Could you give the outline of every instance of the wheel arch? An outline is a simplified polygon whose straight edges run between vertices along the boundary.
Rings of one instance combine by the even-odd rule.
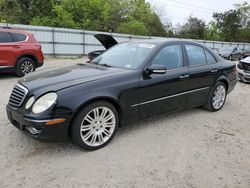
[[[100,101],[104,101],[109,103],[113,105],[116,109],[118,113],[119,117],[119,126],[120,128],[123,117],[123,111],[120,105],[117,100],[111,97],[105,96],[99,96],[101,97],[96,97],[88,100],[84,102],[80,105],[78,107],[74,113],[73,114],[70,122],[68,128],[68,133],[70,133],[70,131],[71,125],[75,118],[78,113],[86,106],[91,104],[92,103]]]
[[[226,86],[227,92],[229,88],[229,83],[228,78],[225,77],[227,76],[220,76],[216,81],[215,83],[220,82],[224,83]]]
[[[17,57],[15,65],[15,68],[18,62],[21,58],[29,58],[33,60],[35,64],[36,69],[38,66],[38,60],[35,55],[30,53],[25,53],[27,54],[23,54]]]

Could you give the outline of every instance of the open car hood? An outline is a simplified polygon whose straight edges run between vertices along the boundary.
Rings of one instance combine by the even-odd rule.
[[[241,61],[241,62],[250,64],[250,57],[247,57],[245,58],[239,61]]]
[[[93,36],[106,48],[107,49],[108,49],[114,46],[115,45],[119,43],[110,35],[104,34],[97,34]]]

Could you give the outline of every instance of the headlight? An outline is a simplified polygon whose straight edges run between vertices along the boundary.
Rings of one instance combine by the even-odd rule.
[[[46,94],[41,97],[37,100],[33,106],[32,111],[32,112],[37,114],[38,113],[44,112],[45,111],[52,106],[55,102],[57,98],[57,94],[53,92]]]
[[[25,106],[25,109],[29,109],[31,107],[35,100],[36,99],[32,96],[33,97],[30,97]]]

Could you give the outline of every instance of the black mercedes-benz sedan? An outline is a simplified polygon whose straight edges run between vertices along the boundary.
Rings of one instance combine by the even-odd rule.
[[[35,138],[41,139],[60,138],[70,136],[76,144],[87,150],[95,150],[103,147],[109,143],[115,135],[119,126],[126,123],[164,112],[174,112],[190,108],[202,106],[211,111],[219,111],[223,106],[227,96],[233,89],[237,81],[237,75],[235,64],[226,60],[215,54],[208,48],[198,43],[182,40],[171,40],[163,41],[148,40],[144,41],[118,44],[108,50],[89,63],[79,64],[47,72],[33,73],[18,81],[11,94],[7,109],[8,118],[14,126]]]

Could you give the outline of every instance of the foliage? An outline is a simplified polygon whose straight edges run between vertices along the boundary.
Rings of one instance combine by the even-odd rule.
[[[136,35],[149,35],[149,32],[143,23],[139,21],[133,20],[125,23],[120,24],[120,25],[116,31],[121,33],[130,34],[132,33]]]
[[[206,29],[206,26],[205,21],[202,20],[195,17],[190,16],[187,21],[183,26],[182,25],[179,32],[179,36],[183,38],[200,39],[204,39],[204,33]]]
[[[213,17],[214,17],[216,25],[219,31],[220,36],[222,40],[229,41],[241,41],[250,42],[250,36],[249,38],[250,28],[250,5],[246,2],[242,4],[237,4],[235,5],[235,9],[232,9],[223,13],[214,13]]]
[[[44,0],[0,0],[0,9],[1,11],[0,18],[12,23],[39,25],[60,27],[79,28],[93,30],[113,32],[117,32],[117,31],[126,33],[142,35],[152,35],[161,36],[166,35],[163,24],[161,22],[158,16],[152,9],[149,3],[147,3],[143,0],[51,0],[44,2]]]
[[[151,5],[144,0],[49,0],[45,2],[44,0],[0,0],[0,21],[5,21],[10,23],[27,24],[57,27],[74,28],[103,31],[108,32],[117,32],[131,34],[142,35],[161,36],[213,40],[239,41],[250,42],[250,4],[246,2],[241,4],[236,4],[234,9],[223,12],[218,12],[213,14],[213,21],[206,25],[204,21],[198,18],[191,16],[188,18],[187,22],[182,25],[178,25],[174,26],[169,20],[163,24],[159,16],[159,11],[155,10]]]

